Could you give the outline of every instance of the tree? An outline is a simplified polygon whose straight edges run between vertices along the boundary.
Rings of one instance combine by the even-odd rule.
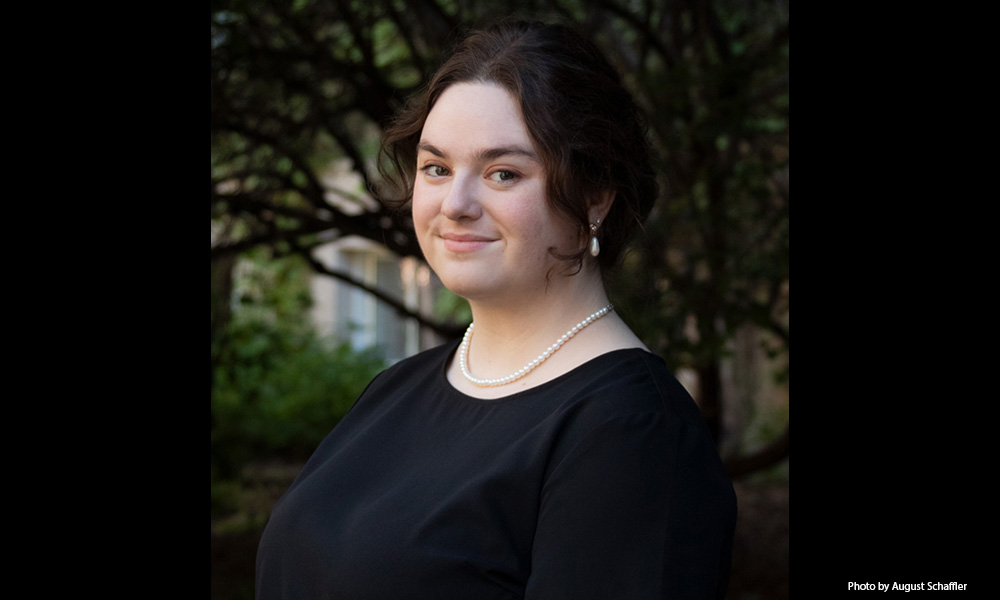
[[[689,366],[699,372],[701,408],[714,435],[721,436],[720,362],[737,328],[750,324],[770,333],[773,352],[788,354],[788,10],[782,2],[681,0],[522,1],[515,9],[523,15],[579,23],[615,60],[650,117],[650,136],[658,152],[665,194],[611,287],[614,300],[649,347],[666,358],[671,367]],[[509,3],[492,0],[299,0],[285,4],[256,0],[215,0],[212,12],[212,219],[222,234],[213,239],[213,266],[255,245],[270,245],[277,253],[302,255],[315,270],[369,290],[403,314],[447,336],[457,335],[461,328],[410,311],[399,301],[313,259],[312,247],[350,234],[374,240],[401,256],[421,256],[408,215],[369,200],[378,183],[375,165],[378,134],[389,118],[432,71],[446,45],[477,20],[514,11]],[[754,455],[729,460],[734,477],[787,457],[787,431]],[[357,190],[330,189],[321,182],[320,170],[334,158],[348,160],[363,182]]]

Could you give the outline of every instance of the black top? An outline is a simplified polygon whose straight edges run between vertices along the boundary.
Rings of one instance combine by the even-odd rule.
[[[446,367],[456,344],[448,344],[404,360],[375,377],[350,411],[321,444],[273,510],[257,552],[257,600],[288,599],[466,600],[528,598],[545,600],[699,598],[722,598],[728,581],[736,509],[735,494],[696,404],[658,357],[640,349],[614,350],[542,385],[496,400],[475,399],[458,391],[446,380]]]

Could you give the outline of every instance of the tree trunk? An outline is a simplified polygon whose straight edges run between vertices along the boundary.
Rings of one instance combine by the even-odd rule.
[[[212,346],[212,380],[214,388],[214,375],[225,340],[226,331],[231,318],[232,275],[236,260],[236,255],[225,255],[211,261],[211,324]]]

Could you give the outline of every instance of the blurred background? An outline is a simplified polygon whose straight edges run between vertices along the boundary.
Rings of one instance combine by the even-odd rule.
[[[256,545],[271,508],[311,453],[378,371],[395,361],[458,336],[472,317],[465,302],[445,291],[422,260],[408,215],[382,207],[371,194],[380,185],[375,164],[382,126],[434,69],[448,43],[479,21],[510,15],[578,24],[608,53],[647,112],[661,179],[661,197],[644,230],[607,286],[617,311],[652,350],[663,357],[697,401],[735,483],[740,506],[729,598],[741,600],[788,598],[788,1],[726,0],[538,0],[212,0],[212,392],[211,401],[212,599],[252,599]]]

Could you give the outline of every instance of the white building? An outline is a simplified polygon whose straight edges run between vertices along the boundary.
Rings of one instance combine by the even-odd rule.
[[[401,317],[396,310],[358,287],[328,276],[314,275],[311,285],[313,302],[312,317],[320,334],[350,341],[353,347],[359,350],[377,346],[389,361],[394,362],[441,343],[442,339],[432,332],[421,328],[415,320]],[[333,270],[349,273],[353,278],[404,302],[408,310],[424,315],[433,315],[433,302],[439,285],[427,265],[412,257],[400,258],[383,247],[364,239],[346,238],[322,246],[312,251],[315,257]]]
[[[444,342],[441,338],[425,328],[421,328],[414,319],[400,317],[396,310],[358,287],[326,275],[314,275],[311,285],[313,303],[312,317],[321,335],[347,340],[358,350],[377,346],[389,361],[394,362]],[[401,258],[377,243],[359,237],[346,237],[332,241],[313,250],[313,257],[332,270],[349,274],[352,278],[402,301],[408,310],[426,316],[433,316],[434,300],[441,286],[428,266],[420,260],[411,257]],[[363,189],[359,175],[351,170],[347,161],[339,161],[332,164],[320,177],[327,191],[327,201],[349,214],[365,210],[374,200],[364,194],[347,191]]]

